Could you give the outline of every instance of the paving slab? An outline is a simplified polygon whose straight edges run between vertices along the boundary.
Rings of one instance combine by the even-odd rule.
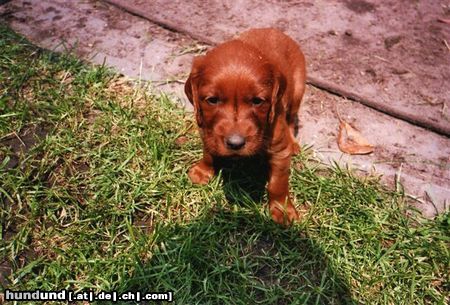
[[[40,47],[63,52],[70,51],[83,58],[98,64],[106,63],[122,73],[138,79],[151,80],[155,88],[170,92],[181,101],[186,101],[183,91],[183,83],[188,74],[193,56],[204,49],[203,45],[188,35],[173,31],[101,1],[27,0],[13,0],[0,6],[0,18]],[[431,216],[448,208],[450,200],[450,139],[446,137],[376,111],[356,102],[345,99],[308,85],[301,111],[301,141],[303,145],[312,145],[313,154],[326,163],[336,161],[366,173],[375,172],[383,175],[382,180],[393,187],[396,179],[403,183],[407,192],[418,197],[417,205],[426,216]],[[336,111],[339,111],[341,117],[356,126],[370,142],[376,146],[374,154],[362,156],[351,156],[341,153],[337,147],[336,140],[339,122]],[[418,86],[418,90],[427,86]],[[310,64],[311,71],[314,64]]]
[[[187,1],[145,0],[107,0],[107,1],[143,17],[176,30],[187,33],[200,40],[216,44],[240,32],[252,27],[278,27],[301,43],[306,55],[310,82],[332,91],[342,93],[392,115],[450,136],[449,90],[450,86],[450,25],[440,21],[450,16],[450,5],[448,1],[438,0],[417,1],[405,0],[368,1],[362,0],[267,1],[249,0],[238,1],[200,0]]]

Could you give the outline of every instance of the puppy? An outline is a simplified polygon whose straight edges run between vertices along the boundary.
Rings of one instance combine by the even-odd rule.
[[[206,184],[214,176],[214,159],[226,157],[247,157],[262,153],[267,157],[269,168],[268,183],[267,188],[272,219],[279,224],[289,224],[298,219],[298,214],[289,197],[289,178],[291,157],[299,152],[299,146],[295,138],[298,112],[305,88],[306,73],[304,56],[295,41],[275,28],[252,29],[243,33],[235,39],[222,43],[202,56],[194,58],[191,72],[185,84],[185,92],[189,100],[193,105],[196,119],[203,143],[203,158],[190,168],[188,175],[194,184]]]

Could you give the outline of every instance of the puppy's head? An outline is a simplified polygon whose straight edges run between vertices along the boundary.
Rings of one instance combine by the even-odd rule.
[[[285,88],[285,78],[264,57],[259,51],[238,40],[234,40],[223,44],[210,51],[204,56],[197,57],[194,61],[191,73],[185,85],[185,91],[194,108],[196,118],[205,147],[212,154],[218,156],[251,156],[264,149],[266,137],[270,134],[270,130],[281,105],[280,100]]]

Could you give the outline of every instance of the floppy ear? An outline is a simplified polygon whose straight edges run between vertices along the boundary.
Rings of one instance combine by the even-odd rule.
[[[185,93],[189,100],[193,106],[198,126],[201,127],[203,123],[202,112],[200,107],[200,103],[198,93],[199,80],[201,76],[203,66],[204,56],[199,56],[194,58],[191,72],[186,82],[184,87]]]
[[[281,100],[284,94],[286,87],[286,80],[284,76],[279,72],[278,71],[274,71],[273,76],[273,85],[271,103],[271,107],[269,115],[269,124],[273,123],[276,115],[284,112],[284,109]]]

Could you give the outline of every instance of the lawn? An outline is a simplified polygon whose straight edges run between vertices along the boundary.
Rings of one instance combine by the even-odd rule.
[[[450,217],[448,212],[428,221],[411,209],[403,193],[386,190],[375,177],[359,177],[347,169],[324,166],[314,160],[307,148],[294,161],[291,177],[291,190],[296,203],[303,215],[301,222],[287,229],[273,224],[266,208],[266,194],[256,200],[250,193],[252,181],[237,181],[225,171],[206,186],[193,186],[187,176],[187,168],[201,156],[201,146],[191,114],[180,109],[167,97],[156,93],[150,84],[129,80],[104,67],[86,65],[69,55],[57,54],[37,48],[0,24],[0,199],[1,211],[0,276],[2,289],[29,290],[118,291],[164,292],[173,291],[174,304],[448,304],[450,287]]]

